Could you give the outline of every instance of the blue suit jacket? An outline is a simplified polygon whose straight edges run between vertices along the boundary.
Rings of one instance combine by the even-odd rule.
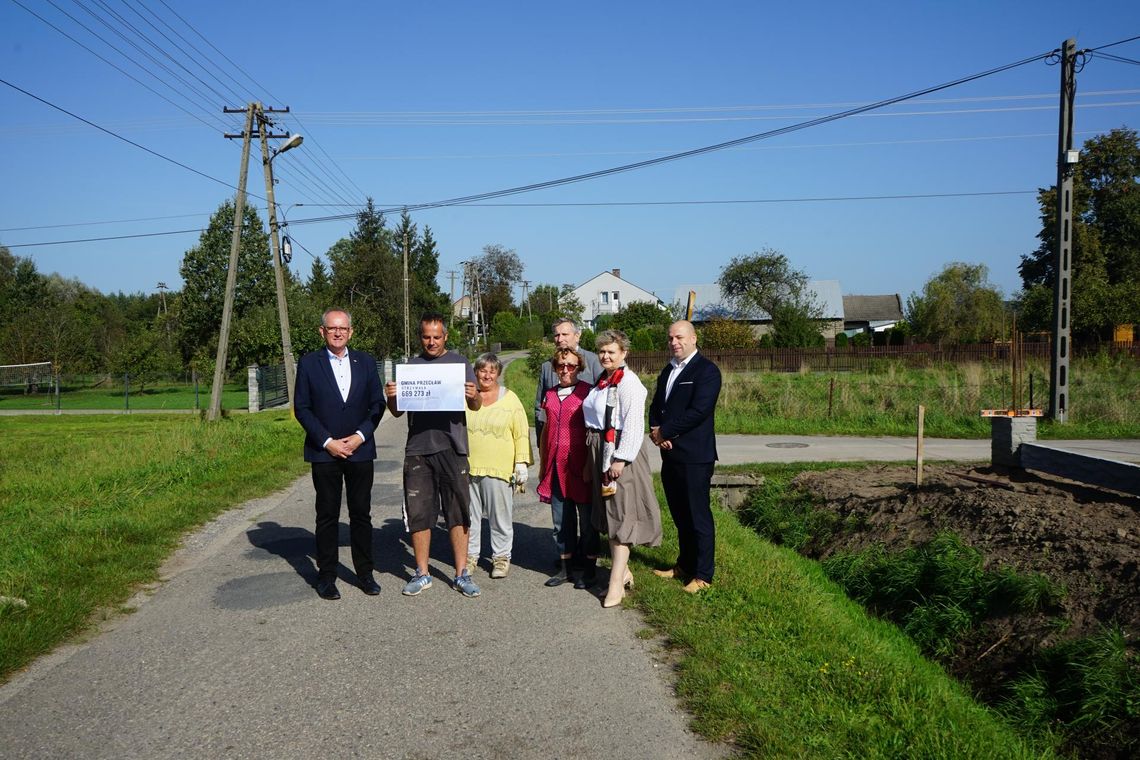
[[[371,461],[377,457],[374,432],[382,417],[384,409],[376,362],[372,356],[364,352],[349,350],[352,379],[347,400],[342,400],[328,356],[327,349],[323,347],[302,357],[298,364],[294,397],[294,415],[305,431],[304,460],[310,462],[329,462],[337,460],[322,447],[327,438],[340,439],[359,431],[367,438],[355,451],[348,461]]]
[[[672,450],[660,450],[663,460],[693,464],[709,463],[717,460],[714,427],[715,409],[721,386],[721,374],[719,368],[698,351],[677,377],[667,401],[665,397],[666,385],[672,369],[671,363],[666,365],[659,377],[649,412],[649,427],[659,427],[662,438],[672,441]]]

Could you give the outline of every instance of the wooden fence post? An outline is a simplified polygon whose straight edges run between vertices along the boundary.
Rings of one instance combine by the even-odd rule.
[[[923,405],[919,405],[917,411],[917,434],[916,457],[916,487],[921,487],[923,478],[923,447],[924,425],[924,415],[925,409]]]

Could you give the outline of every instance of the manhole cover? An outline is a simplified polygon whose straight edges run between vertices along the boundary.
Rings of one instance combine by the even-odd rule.
[[[807,448],[809,444],[793,442],[778,442],[766,444],[767,447],[772,448],[782,448],[786,449],[801,448]]]

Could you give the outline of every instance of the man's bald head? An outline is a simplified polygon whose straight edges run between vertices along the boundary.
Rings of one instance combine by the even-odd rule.
[[[674,358],[679,361],[687,358],[696,350],[697,338],[695,329],[691,322],[684,320],[678,320],[668,327],[668,347]]]

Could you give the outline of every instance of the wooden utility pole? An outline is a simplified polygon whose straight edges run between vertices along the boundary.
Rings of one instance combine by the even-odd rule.
[[[1073,173],[1080,153],[1073,150],[1073,107],[1076,85],[1075,79],[1076,41],[1071,38],[1063,43],[1060,62],[1061,75],[1056,195],[1056,253],[1054,263],[1054,317],[1050,374],[1051,388],[1049,415],[1055,422],[1066,422],[1070,399],[1068,393],[1071,346],[1070,310],[1071,306],[1071,268],[1073,196]]]
[[[245,109],[246,115],[245,126],[242,134],[243,144],[237,196],[235,200],[235,214],[221,323],[213,379],[210,404],[207,410],[207,420],[217,420],[221,415],[221,396],[224,379],[230,326],[236,282],[245,199],[247,171],[256,103],[252,103]]]
[[[293,404],[295,380],[295,364],[291,344],[291,336],[282,262],[274,192],[274,182],[272,172],[272,161],[276,154],[271,155],[268,146],[268,138],[290,138],[289,134],[281,135],[268,134],[272,126],[264,114],[278,112],[273,109],[265,109],[259,104],[255,104],[262,154],[270,232],[271,251],[275,278],[277,304],[287,388],[287,396],[291,408]],[[288,112],[288,107],[282,112]]]

